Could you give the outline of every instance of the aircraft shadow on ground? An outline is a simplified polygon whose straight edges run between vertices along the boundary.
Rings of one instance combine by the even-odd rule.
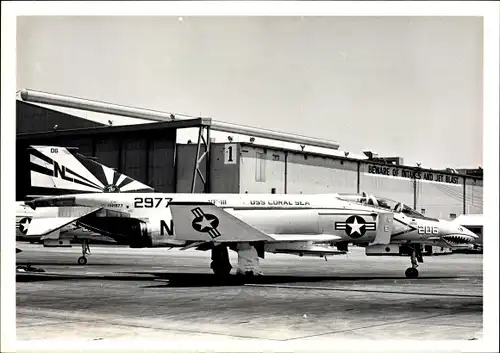
[[[30,265],[38,267],[49,266],[56,266],[73,267],[82,266],[78,264],[76,260],[72,263],[65,261],[44,261],[40,262],[32,261],[17,261],[15,265],[19,265],[23,266]],[[92,265],[97,266],[104,266],[102,267],[111,266],[119,266],[115,263],[108,263],[105,262],[101,263],[92,263]]]
[[[143,288],[189,287],[231,286],[238,286],[246,284],[265,284],[269,285],[278,284],[307,283],[316,283],[332,281],[355,281],[378,280],[386,280],[391,282],[395,280],[408,280],[404,277],[370,276],[301,276],[279,275],[270,275],[251,277],[235,275],[231,275],[225,278],[219,278],[212,274],[160,273],[151,273],[146,274],[155,275],[155,281],[161,280],[166,282],[152,285],[143,286]],[[424,279],[449,279],[457,277],[425,277]]]
[[[148,272],[125,272],[107,275],[60,275],[47,273],[31,272],[16,273],[16,282],[59,281],[63,280],[80,281],[90,280],[113,281],[134,281],[139,283],[150,282],[151,284],[143,285],[142,288],[197,287],[241,286],[247,284],[261,284],[268,285],[302,283],[339,282],[367,281],[384,280],[391,284],[396,280],[401,281],[419,281],[449,279],[459,278],[455,276],[423,276],[417,279],[409,280],[402,276],[302,276],[280,275],[269,275],[253,277],[233,275],[223,278],[218,277],[212,274],[202,273]]]

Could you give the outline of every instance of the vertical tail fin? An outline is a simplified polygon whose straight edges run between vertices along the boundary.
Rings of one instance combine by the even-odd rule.
[[[77,152],[64,147],[52,146],[30,146],[29,152],[30,158],[29,167],[30,165],[31,194],[39,196],[50,196],[64,194],[87,193],[120,192],[154,192],[153,188],[116,171],[91,159],[78,154]]]

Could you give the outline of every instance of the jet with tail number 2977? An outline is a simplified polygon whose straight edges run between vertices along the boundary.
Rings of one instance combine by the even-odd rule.
[[[416,259],[421,258],[420,245],[445,244],[450,247],[462,246],[477,238],[473,233],[452,223],[424,217],[406,206],[399,204],[393,208],[386,206],[385,200],[363,195],[318,194],[314,195],[240,194],[171,194],[143,192],[108,192],[96,191],[78,192],[79,188],[75,188],[72,192],[57,196],[42,197],[26,202],[36,212],[26,234],[42,236],[75,222],[86,228],[120,241],[134,248],[167,247],[193,248],[203,251],[212,250],[211,269],[218,275],[228,275],[232,268],[228,255],[228,248],[238,253],[237,273],[258,275],[262,273],[258,258],[264,258],[265,252],[294,254],[301,256],[326,256],[346,253],[348,244],[365,245],[366,249],[385,248],[392,244],[406,244],[413,247],[412,266],[405,271],[407,277],[414,278],[418,276]],[[36,210],[45,207],[76,208],[87,210],[71,217],[37,218]],[[72,153],[63,147],[32,146],[38,151],[60,165],[72,158],[59,156]],[[50,184],[45,181],[38,185],[33,185],[39,180],[32,169],[32,186],[62,185],[58,176],[44,174],[51,180]],[[70,181],[64,180],[65,190],[71,189]],[[72,182],[81,181],[74,176]],[[58,153],[50,153],[57,148]]]

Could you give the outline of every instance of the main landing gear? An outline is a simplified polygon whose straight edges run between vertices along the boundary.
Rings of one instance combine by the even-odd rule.
[[[211,257],[212,261],[210,266],[216,276],[225,277],[229,275],[232,268],[229,259],[228,250],[225,245],[216,246],[212,249],[212,253]]]
[[[248,277],[246,278],[263,275],[259,262],[259,257],[258,252],[256,246],[249,243],[240,243],[236,245],[236,250],[238,254],[238,268],[236,272],[236,275]],[[263,254],[263,248],[261,248],[262,252]]]
[[[418,265],[418,263],[423,263],[423,258],[420,245],[415,248],[412,248],[411,254],[410,258],[412,267],[406,269],[405,274],[406,278],[413,279],[418,277],[419,273],[417,269]]]
[[[90,249],[89,245],[88,240],[83,240],[82,245],[82,256],[78,258],[78,263],[79,265],[83,265],[87,264],[87,259],[86,255],[91,255]]]
[[[236,272],[238,276],[250,277],[262,275],[262,272],[259,265],[259,257],[257,249],[255,246],[248,243],[241,243],[234,248],[230,248],[238,253],[238,266]],[[216,276],[223,278],[229,276],[232,267],[229,258],[227,245],[219,245],[212,248],[212,261],[210,266]]]

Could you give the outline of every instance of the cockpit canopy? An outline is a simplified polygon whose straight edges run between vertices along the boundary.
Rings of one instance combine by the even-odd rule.
[[[396,213],[402,213],[409,217],[414,218],[424,219],[431,220],[437,220],[425,216],[407,205],[406,204],[389,199],[380,197],[376,197],[372,195],[368,195],[364,192],[361,194],[351,194],[343,195],[339,194],[339,198],[342,200],[359,203],[368,206],[390,210]]]

